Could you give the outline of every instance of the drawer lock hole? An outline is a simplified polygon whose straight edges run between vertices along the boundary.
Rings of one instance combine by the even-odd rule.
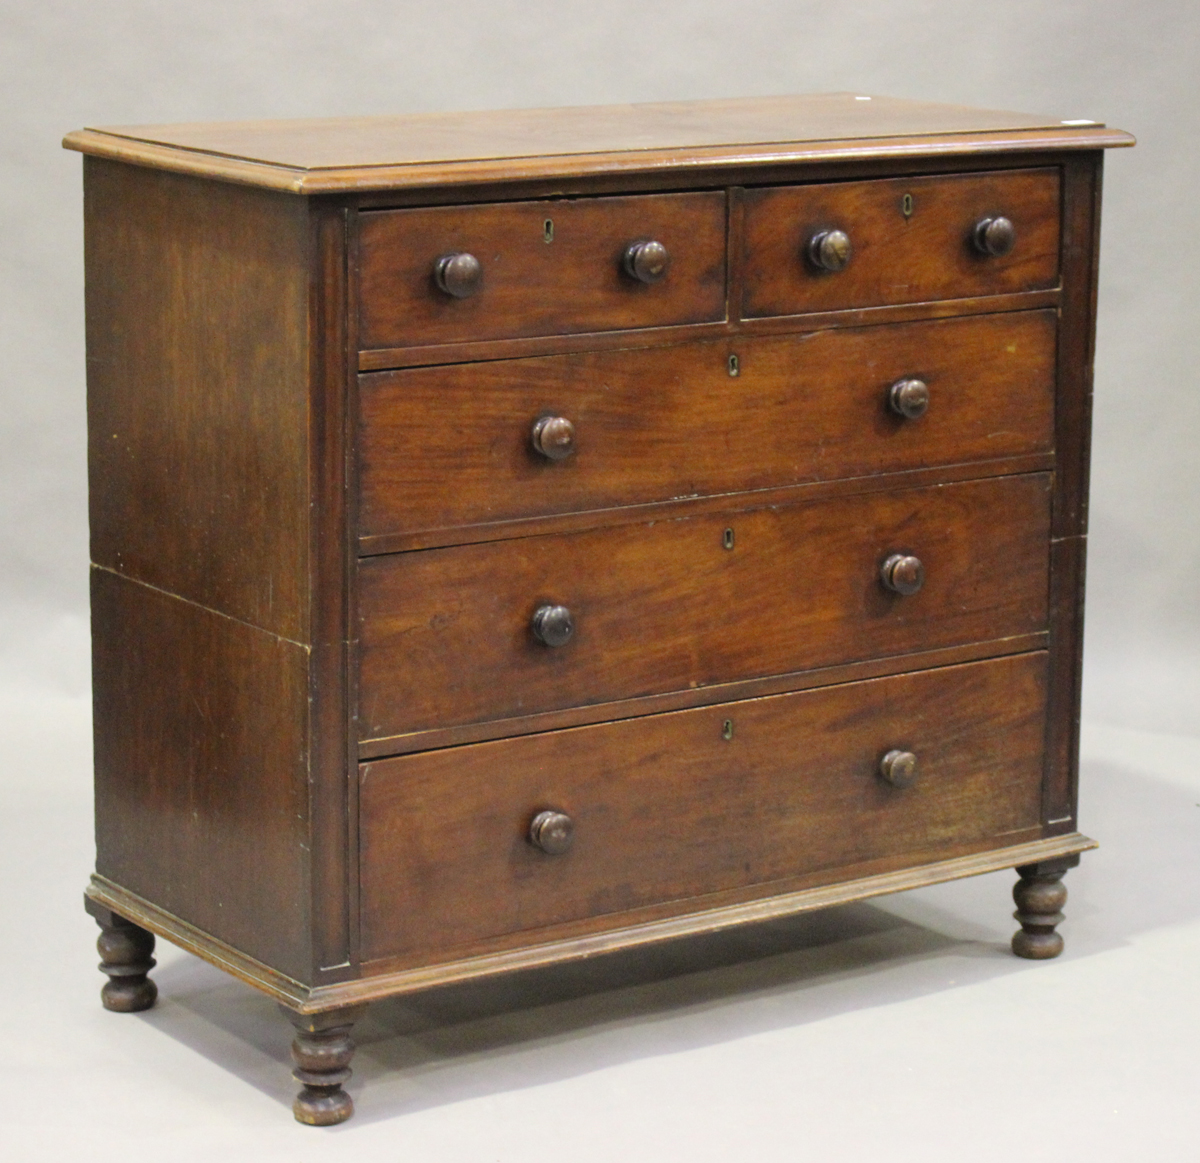
[[[554,224],[552,219],[546,218],[543,224],[543,234],[544,242],[548,244],[553,242],[554,238]]]
[[[740,373],[740,366],[738,354],[730,354],[728,358],[728,373],[730,377],[737,377]]]
[[[734,735],[734,725],[732,719],[726,719],[723,724],[722,731],[722,738],[726,741],[732,740]]]
[[[902,198],[901,203],[902,212],[905,218],[911,217],[914,207],[914,201],[911,193],[905,193]]]
[[[733,527],[729,527],[724,530],[722,541],[724,549],[731,550],[734,548],[735,538]]]

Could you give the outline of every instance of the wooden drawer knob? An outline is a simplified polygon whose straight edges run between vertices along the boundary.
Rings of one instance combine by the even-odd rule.
[[[557,647],[564,645],[573,635],[574,627],[573,618],[568,608],[561,605],[543,605],[535,613],[532,620],[532,630],[535,637],[546,646]]]
[[[907,788],[915,782],[918,769],[916,756],[912,752],[901,750],[890,750],[881,759],[878,772],[886,782],[897,788]]]
[[[843,270],[849,262],[852,254],[851,242],[847,234],[840,230],[829,230],[815,233],[807,242],[807,255],[813,266],[820,270],[831,272],[837,272]]]
[[[1016,233],[1013,223],[1005,216],[983,218],[975,225],[972,236],[975,247],[980,253],[991,256],[1001,257],[1010,253],[1015,245]]]
[[[549,809],[538,812],[530,823],[528,837],[530,843],[549,855],[559,855],[568,851],[573,841],[574,824],[570,817],[565,813]]]
[[[534,422],[531,432],[531,442],[534,449],[543,456],[554,461],[566,459],[575,451],[575,428],[571,421],[563,417],[550,416],[541,418]]]
[[[920,559],[913,555],[891,554],[881,566],[881,580],[888,589],[905,596],[913,595],[920,590],[924,580],[924,568]]]
[[[645,284],[652,284],[658,282],[666,275],[670,262],[670,255],[667,249],[662,243],[655,240],[644,240],[631,243],[624,252],[623,265],[627,274]]]
[[[435,282],[441,291],[456,298],[467,298],[476,293],[481,286],[483,271],[480,261],[472,254],[465,252],[445,255],[438,259],[434,269]]]
[[[929,389],[926,383],[920,379],[913,378],[899,380],[890,387],[888,399],[889,405],[893,412],[907,419],[917,419],[926,412],[929,402]]]

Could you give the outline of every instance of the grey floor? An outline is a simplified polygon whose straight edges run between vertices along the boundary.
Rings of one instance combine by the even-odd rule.
[[[377,1006],[362,1027],[352,1090],[359,1111],[352,1123],[324,1131],[292,1123],[287,1030],[272,1003],[191,956],[160,944],[160,1005],[146,1015],[110,1015],[99,1006],[93,925],[79,896],[91,862],[89,707],[84,700],[8,698],[2,707],[4,932],[6,1074],[5,1157],[16,1160],[438,1160],[748,1160],[925,1161],[1194,1159],[1200,1156],[1200,842],[1200,784],[1196,739],[1091,725],[1085,729],[1082,825],[1103,843],[1069,878],[1067,952],[1054,963],[1024,963],[1009,955],[1011,874],[1002,873],[896,896],[629,959]]]

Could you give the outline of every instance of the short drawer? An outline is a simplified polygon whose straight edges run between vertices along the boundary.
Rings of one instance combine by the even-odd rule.
[[[985,841],[1039,825],[1046,681],[1046,656],[1040,652],[804,692],[411,755],[367,764],[361,768],[360,823],[362,951],[364,959],[436,957],[500,937],[676,901],[771,883],[778,892],[787,879],[856,864],[919,855],[932,861],[945,846]],[[546,809],[567,815],[574,826],[568,851],[551,855],[527,840],[532,819]],[[897,787],[881,775],[881,759],[893,749],[916,756],[915,779]]]
[[[745,193],[742,317],[763,317],[1020,292],[1057,287],[1059,279],[1060,177],[1056,168],[977,174],[876,180],[756,189]],[[814,252],[814,241],[838,231],[849,240],[849,262],[840,270],[822,269]],[[976,237],[979,224],[1003,218],[1010,222],[1016,237],[1007,253],[991,254]],[[1000,235],[991,238],[993,247],[1006,240]]]
[[[360,534],[368,537],[587,510],[1042,452],[1052,449],[1056,322],[1053,311],[1034,311],[781,337],[692,343],[648,350],[600,352],[376,373],[360,376],[359,433]],[[907,418],[891,401],[894,384],[919,378],[929,393],[924,414]],[[569,423],[570,445],[538,451],[533,429],[548,418]]]
[[[1032,474],[745,511],[368,558],[359,562],[359,723],[363,739],[497,719],[1042,631],[1046,628],[1050,476]],[[880,578],[883,562],[896,555],[916,556],[924,567],[924,586],[908,596],[887,589]],[[565,644],[548,645],[536,635],[539,611],[567,609],[574,628]]]
[[[361,216],[358,248],[360,276],[359,347],[400,347],[716,321],[726,317],[726,197],[719,192],[710,192],[492,204],[365,212]],[[640,266],[626,258],[632,246],[654,242],[665,248],[668,264],[660,275],[657,261]],[[471,257],[456,278],[437,271],[441,260],[457,255]],[[631,273],[640,269],[648,282]]]

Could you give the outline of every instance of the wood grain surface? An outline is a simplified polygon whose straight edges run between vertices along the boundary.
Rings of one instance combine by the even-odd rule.
[[[1046,619],[1050,476],[1030,475],[659,522],[366,559],[359,564],[359,727],[362,739],[488,720],[1043,630]],[[882,588],[879,566],[893,552],[918,553],[928,578],[921,593],[904,598]],[[529,632],[533,612],[546,603],[567,605],[575,617],[575,636],[563,648],[544,647]],[[726,530],[732,530],[733,549],[725,549]]]
[[[1057,286],[1059,266],[1060,175],[1055,167],[974,175],[946,175],[764,188],[745,192],[744,290],[741,311],[745,317],[775,316],[815,311],[1035,290]],[[836,273],[815,270],[804,256],[807,240],[819,231],[836,229],[847,233],[854,249],[848,267]],[[1018,237],[1013,251],[1004,257],[984,256],[971,243],[972,227],[986,216],[1006,216],[1014,223]],[[912,196],[911,215],[904,214],[904,195]]]
[[[348,960],[350,929],[347,899],[347,599],[346,428],[347,378],[345,211],[334,206],[88,158],[85,181],[88,353],[89,465],[92,553],[97,566],[93,621],[98,788],[98,867],[189,921],[310,981]],[[254,915],[273,892],[288,899],[277,926]]]
[[[92,596],[97,872],[198,928],[300,981],[312,981],[311,910],[309,867],[308,652],[302,646],[102,569],[92,568]]]
[[[1081,708],[1093,374],[1099,259],[1101,202],[1104,155],[1098,152],[1074,159],[1064,166],[1064,288],[1056,408],[1056,443],[1061,452],[1052,507],[1052,564],[1051,593],[1052,681],[1047,744],[1046,817],[1064,832],[1073,829],[1078,809],[1079,740]]]
[[[821,331],[775,338],[741,338],[634,351],[599,352],[363,375],[359,379],[359,536],[375,537],[921,468],[1047,451],[1053,446],[1056,325],[1054,312],[1037,311],[884,327]],[[530,425],[545,414],[569,418],[576,430],[576,453],[563,461],[550,461],[530,447]],[[932,396],[928,412],[918,420],[905,420],[887,407],[888,388],[911,375],[925,380]]]
[[[588,916],[616,914],[650,904],[946,844],[1004,835],[1037,825],[1040,811],[1046,660],[1038,653],[861,683],[380,761],[363,767],[361,799],[362,934],[364,958],[407,954],[433,959],[497,934],[531,931]],[[545,807],[567,812],[575,823],[575,842],[566,854],[551,857],[526,842],[529,820]],[[901,791],[878,776],[880,756],[897,746],[919,755],[916,784]]]
[[[300,643],[309,635],[309,229],[308,206],[285,196],[88,159],[85,187],[85,235],[91,555],[96,563]]]
[[[725,194],[720,192],[556,200],[362,213],[359,226],[360,314],[358,342],[362,348],[402,346],[713,321],[725,319]],[[431,274],[440,255],[469,252],[483,265],[482,286],[471,298],[457,299],[436,288]],[[648,286],[625,273],[621,264],[626,247],[637,241],[651,239],[666,245],[672,265],[662,281]]]
[[[390,117],[334,118],[106,127],[69,133],[64,146],[145,165],[189,171],[226,180],[309,193],[541,177],[694,169],[697,164],[719,165],[824,159],[845,155],[896,157],[1134,144],[1130,136],[1093,122],[1066,126],[1057,118],[851,93],[835,93],[594,107],[431,113]]]
[[[85,159],[97,870],[88,897],[311,1014],[434,984],[644,944],[1018,863],[1057,859],[1092,845],[1074,831],[1101,148],[1133,141],[1102,126],[840,94],[697,104],[84,131],[67,140]],[[462,249],[484,264],[480,292],[459,301],[433,289],[433,262]],[[848,232],[854,252],[845,272],[818,275],[801,255],[814,230]],[[625,247],[653,237],[673,256],[667,279],[647,286],[621,272]],[[552,414],[572,421],[575,454],[555,464],[530,452],[531,423]],[[576,843],[555,857],[525,842],[533,814],[548,808],[571,816]],[[977,220],[999,214],[1017,225],[1012,254],[985,258],[968,243]],[[879,565],[893,552],[920,556],[926,582],[910,597],[883,588]],[[886,390],[903,376],[929,384],[930,410],[908,421],[886,410]],[[530,633],[536,609],[568,606],[575,633],[553,649]],[[918,755],[917,783],[893,788],[874,774],[889,749]]]

